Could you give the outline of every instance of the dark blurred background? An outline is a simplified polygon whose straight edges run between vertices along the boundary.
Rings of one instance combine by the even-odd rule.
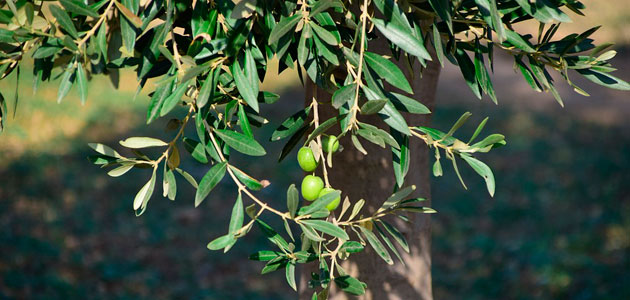
[[[193,209],[193,188],[178,178],[179,194],[174,203],[155,194],[143,216],[135,217],[131,206],[134,195],[149,177],[149,171],[135,171],[114,179],[85,159],[91,152],[86,143],[96,141],[116,146],[119,140],[129,136],[146,135],[168,138],[173,132],[163,132],[167,119],[145,126],[146,93],[133,100],[135,84],[114,90],[106,78],[98,77],[91,83],[88,104],[81,106],[75,91],[60,104],[55,103],[57,82],[44,84],[33,95],[31,76],[22,71],[19,106],[15,119],[9,118],[6,130],[0,137],[0,298],[61,299],[71,298],[110,299],[169,298],[210,299],[290,299],[292,294],[282,274],[258,275],[263,265],[245,260],[250,253],[269,246],[256,231],[239,241],[228,255],[206,250],[206,243],[226,230],[235,189],[225,180],[199,208]],[[484,117],[491,116],[484,133],[505,133],[508,145],[482,157],[494,170],[497,183],[496,197],[490,199],[480,178],[468,170],[462,172],[470,190],[465,191],[449,167],[442,178],[433,179],[433,206],[439,213],[433,216],[433,286],[436,299],[630,299],[630,122],[630,93],[608,90],[574,76],[574,80],[592,96],[588,98],[576,94],[560,82],[566,108],[561,108],[550,94],[534,93],[513,69],[510,57],[498,56],[493,77],[499,100],[498,107],[486,99],[478,102],[469,91],[455,66],[447,66],[441,76],[433,127],[447,129],[465,110],[473,112],[472,122],[459,133],[467,137]],[[588,19],[572,16],[576,22],[565,27],[564,32],[583,31],[597,24],[605,24],[595,39],[617,42],[616,76],[630,81],[630,10],[623,8],[625,0],[601,1],[584,1],[591,9]],[[285,187],[298,181],[301,174],[293,159],[277,165],[271,160],[247,165],[253,175],[274,180],[261,196],[277,206],[283,205]],[[303,104],[303,93],[293,73],[285,72],[278,78],[268,79],[265,88],[282,94],[282,108],[266,109],[272,126],[257,133],[261,140],[270,135],[273,127]],[[207,168],[185,157],[183,167],[199,179]],[[15,87],[15,76],[0,81],[0,88],[7,97]],[[282,145],[265,143],[268,152],[275,156]],[[120,82],[135,82],[134,74],[124,73]]]

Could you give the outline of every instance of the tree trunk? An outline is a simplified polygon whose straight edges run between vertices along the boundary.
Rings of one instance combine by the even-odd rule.
[[[359,299],[432,299],[430,241],[431,235],[429,214],[408,214],[411,223],[397,224],[409,243],[410,249],[409,254],[399,249],[406,266],[397,261],[392,265],[387,265],[368,245],[362,253],[351,255],[350,259],[343,264],[344,269],[368,284],[368,292]],[[367,202],[362,211],[363,216],[374,212],[392,192],[395,182],[392,166],[392,155],[389,148],[384,149],[367,141],[361,142],[369,154],[365,156],[355,149],[348,137],[341,140],[343,151],[333,156],[333,168],[329,170],[329,177],[332,187],[342,190],[342,199],[347,195],[353,203],[363,198]],[[426,206],[430,206],[430,191],[429,176],[430,164],[428,148],[421,140],[410,138],[411,162],[405,185],[417,185],[416,195],[427,198]],[[417,61],[413,69],[414,74],[410,74],[408,68],[401,66],[411,84],[414,91],[413,97],[433,110],[440,65],[431,61],[423,71]],[[309,83],[306,94],[307,104],[315,97],[322,104],[330,101],[331,95]],[[310,299],[313,292],[307,285],[312,269],[305,268],[301,270],[300,289],[300,299]],[[384,54],[390,53],[388,47],[382,38],[370,43],[369,51]],[[431,116],[409,115],[405,117],[409,125],[428,125]],[[359,116],[360,120],[375,124],[382,128],[388,128],[375,114],[371,116]],[[347,299],[349,295],[336,290],[333,283],[329,299]],[[324,108],[319,117],[324,120],[333,115],[336,111]],[[404,222],[398,219],[387,218],[387,220]]]

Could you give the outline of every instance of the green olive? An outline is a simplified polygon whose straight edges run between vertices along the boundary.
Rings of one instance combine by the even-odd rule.
[[[333,211],[334,210],[339,206],[340,202],[340,196],[337,197],[326,205],[326,207],[329,211]],[[323,196],[324,195],[337,190],[334,189],[329,187],[325,187],[327,188],[323,188],[319,193],[318,198]]]
[[[312,151],[309,147],[302,147],[298,152],[297,158],[300,166],[303,170],[307,172],[311,172],[315,170],[317,168],[318,164],[318,163]]]
[[[323,146],[323,150],[328,153],[329,152],[333,152],[333,153],[337,151],[339,147],[339,142],[336,136],[332,135],[331,136],[327,136],[323,137],[322,142]]]
[[[301,192],[304,199],[310,201],[316,200],[320,194],[320,191],[324,188],[324,183],[320,177],[312,175],[308,175],[304,177],[301,186]]]

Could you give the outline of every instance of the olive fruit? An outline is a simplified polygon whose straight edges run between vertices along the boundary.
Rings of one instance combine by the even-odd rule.
[[[317,168],[318,164],[318,163],[312,151],[309,147],[303,147],[299,149],[297,157],[298,161],[299,164],[302,169],[307,172],[311,172],[315,170]]]
[[[326,205],[326,207],[329,211],[333,211],[334,210],[339,206],[340,202],[340,196],[338,196]],[[335,189],[328,187],[324,188],[319,192],[318,198],[323,196],[324,195],[329,193],[335,191]]]
[[[339,142],[336,136],[332,135],[330,136],[325,136],[322,141],[323,146],[323,150],[328,153],[329,152],[333,152],[333,153],[337,151],[339,147]]]
[[[301,192],[304,199],[309,201],[313,201],[319,197],[320,193],[324,187],[324,183],[320,177],[312,175],[308,175],[304,177],[301,186]]]

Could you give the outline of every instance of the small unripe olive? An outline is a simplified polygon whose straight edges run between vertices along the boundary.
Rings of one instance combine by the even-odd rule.
[[[328,153],[329,152],[333,152],[333,153],[337,151],[339,147],[339,142],[336,136],[332,135],[331,136],[327,136],[323,137],[322,142],[322,146],[324,151]]]
[[[308,175],[304,177],[301,186],[301,190],[302,196],[305,200],[312,201],[316,200],[319,196],[321,191],[324,187],[324,183],[320,177],[312,175]]]
[[[326,205],[326,207],[329,211],[333,211],[334,210],[339,206],[340,202],[340,196],[338,196]],[[335,191],[335,189],[328,187],[324,188],[319,192],[318,198],[324,196],[324,195],[329,193]]]
[[[317,168],[318,164],[318,163],[312,151],[309,147],[303,147],[299,149],[297,157],[298,161],[299,164],[302,169],[307,172],[311,172],[315,170]]]

